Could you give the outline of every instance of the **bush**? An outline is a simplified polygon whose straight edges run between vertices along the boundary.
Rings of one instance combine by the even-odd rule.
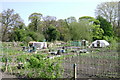
[[[117,40],[112,40],[112,42],[110,44],[109,49],[113,49],[113,50],[117,49],[118,45],[116,41]]]
[[[21,55],[17,57],[17,61],[15,62],[24,62],[22,63],[26,62],[26,61],[28,57],[28,55],[23,55],[25,54]]]
[[[33,41],[32,37],[28,36],[23,40],[27,43],[31,41]]]
[[[6,61],[11,62],[12,60],[12,58],[5,55],[4,54],[1,61],[4,62],[8,62]]]
[[[24,54],[22,55],[18,55],[16,61],[17,62],[22,62],[24,67],[24,68],[18,70],[23,73],[19,73],[19,75],[23,76],[26,75],[26,77],[31,78],[59,78],[61,75],[63,70],[62,69],[61,65],[60,58],[51,59],[47,58],[47,55],[39,54],[31,54],[29,57],[28,54]],[[3,69],[4,71],[5,66]]]
[[[39,59],[35,58],[36,57],[31,56],[30,61],[29,59],[30,65],[28,65],[32,68],[39,68],[39,62],[40,64]]]
[[[24,46],[25,44],[24,43],[20,43],[20,46]]]

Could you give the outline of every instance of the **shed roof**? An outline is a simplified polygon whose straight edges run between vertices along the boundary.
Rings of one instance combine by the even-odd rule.
[[[99,43],[102,44],[104,43],[106,46],[111,45],[105,40],[97,40],[91,43],[93,44],[97,44],[97,41],[101,42]]]

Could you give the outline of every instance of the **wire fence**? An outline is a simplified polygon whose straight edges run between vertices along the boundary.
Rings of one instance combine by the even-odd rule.
[[[119,71],[119,58],[118,60],[119,56],[118,53],[113,51],[114,52],[110,52],[108,51],[109,52],[95,53],[84,53],[84,55],[77,55],[75,53],[72,53],[76,55],[72,56],[68,57],[64,57],[64,60],[62,66],[63,64],[64,72],[63,77],[66,78],[72,78],[73,76],[74,71],[73,66],[76,62],[77,70],[77,78],[120,78]]]

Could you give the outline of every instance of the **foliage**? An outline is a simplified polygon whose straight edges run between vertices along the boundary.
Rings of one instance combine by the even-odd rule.
[[[93,38],[93,42],[95,40],[99,40],[103,38],[103,34],[104,32],[102,28],[101,29],[99,25],[92,25],[95,26],[92,31],[93,31],[93,36],[92,34]]]
[[[102,38],[104,31],[103,31],[101,27],[100,29],[100,21],[90,16],[84,16],[79,18],[79,22],[84,21],[88,21],[90,25],[91,24],[92,25],[90,31],[92,31],[92,35],[91,36],[93,40],[93,41],[98,39],[102,39]]]
[[[24,42],[28,43],[29,42],[34,40],[29,36],[26,36],[26,39],[25,37]]]
[[[62,26],[61,30],[62,30],[60,33],[60,39],[58,40],[69,41],[71,40],[71,36],[70,31],[68,28],[63,28]]]
[[[30,63],[30,67],[33,68],[37,68],[42,67],[38,65],[43,65],[43,64],[39,64],[40,62],[38,61],[40,60],[36,58],[32,56],[31,56],[29,61]],[[42,62],[42,61],[41,60],[41,62]]]
[[[23,63],[23,68],[19,69],[19,73],[16,75],[24,76],[30,78],[60,78],[60,77],[62,74],[63,68],[62,70],[61,63],[61,59],[59,58],[51,59],[47,58],[47,53],[46,55],[44,54],[29,54],[23,53],[25,54],[20,54],[12,58],[11,56],[10,58],[10,55],[5,56],[7,55],[5,55],[2,57],[0,61],[5,62],[6,62],[6,59],[8,59],[8,62],[14,61],[15,64],[18,64],[19,62]],[[16,66],[9,65],[8,68],[12,67],[11,68],[13,72],[14,72],[18,71],[18,67],[17,69]],[[2,70],[5,70],[5,66],[4,67],[3,65]],[[9,70],[8,71],[9,73]]]
[[[96,11],[95,9],[96,16],[100,16],[104,17],[107,21],[113,23],[113,26],[116,21],[118,17],[118,2],[102,2],[104,3],[99,3],[101,4],[97,5]]]
[[[42,15],[41,13],[32,13],[29,17],[30,22],[31,20],[31,24],[32,26],[30,27],[33,27],[33,31],[38,31],[38,26],[40,23],[40,22]]]
[[[28,42],[31,41],[43,41],[44,39],[44,35],[37,32],[31,31],[27,31],[26,36],[24,37],[22,41]]]
[[[17,54],[22,53],[24,52],[21,51],[16,50],[18,49],[11,47],[13,46],[9,47],[7,44],[5,47],[3,47],[1,52],[0,53],[1,54],[8,56]],[[5,44],[4,43],[4,45],[5,45]]]
[[[21,24],[23,24],[22,20],[19,15],[20,14],[14,13],[14,10],[12,9],[6,9],[8,10],[4,10],[2,13],[2,17],[1,15],[2,19],[1,17],[0,21],[2,24],[2,41],[6,41],[9,40],[9,36],[12,36],[10,35],[11,33],[12,32],[13,32],[15,27],[21,27]]]
[[[38,54],[32,54],[32,55],[28,57],[28,55],[22,55],[18,57],[17,58],[18,63],[19,62],[23,62],[24,64],[24,68],[25,66],[24,70],[25,69],[23,73],[25,73],[20,75],[22,75],[26,74],[27,76],[25,77],[34,78],[59,78],[61,76],[62,72],[61,73],[62,70],[60,64],[60,60],[59,59],[51,60],[46,58],[46,55]],[[28,73],[24,72],[27,71],[26,70],[30,72]],[[45,58],[47,59],[44,59]]]
[[[28,57],[26,54],[21,54],[23,55],[17,56],[17,58],[16,62],[23,62],[24,63]]]
[[[12,58],[8,56],[4,55],[3,56],[1,59],[2,62],[8,62],[6,61],[11,62],[12,60]]]
[[[64,20],[60,19],[59,21],[58,19],[57,26],[58,24],[57,29],[60,33],[60,37],[59,40],[66,41],[70,41],[71,40],[71,36],[68,24],[67,24],[66,20]]]
[[[88,16],[83,16],[78,19],[78,23],[74,16],[69,17],[66,19],[61,19],[57,20],[57,18],[53,16],[44,16],[40,13],[33,13],[27,18],[31,21],[27,27],[26,27],[18,14],[15,14],[13,9],[8,9],[6,12],[5,9],[2,13],[2,16],[3,18],[1,22],[5,24],[3,25],[2,26],[3,32],[2,36],[4,36],[3,39],[4,37],[3,41],[21,41],[27,43],[30,41],[43,41],[45,38],[48,41],[62,40],[63,41],[78,40],[85,39],[90,41],[100,39],[107,39],[107,37],[114,37],[115,35],[114,31],[113,33],[113,28],[112,26],[107,20],[100,16],[98,16],[96,20],[94,17]],[[7,20],[12,22],[6,23],[5,23],[6,21]],[[116,32],[118,32],[117,29],[116,27]],[[116,36],[118,36],[117,34]],[[12,24],[13,23],[15,24]]]
[[[81,40],[82,39],[91,40],[91,36],[90,38],[91,34],[90,29],[91,29],[91,25],[89,25],[89,23],[85,21],[81,21],[80,23],[75,22],[71,23],[69,27],[70,27],[70,32],[72,36],[72,40]]]
[[[47,34],[46,39],[49,41],[53,41],[58,39],[60,34],[58,30],[53,26],[51,26],[53,25],[49,26],[47,31],[46,32]]]
[[[67,23],[77,22],[76,18],[72,16],[70,17],[69,17],[66,19]]]
[[[10,41],[14,41],[12,40],[17,41],[24,41],[24,40],[26,36],[26,31],[22,29],[15,29],[17,30],[13,30],[15,31],[11,34]]]
[[[110,24],[107,20],[100,16],[97,17],[97,18],[100,22],[100,28],[102,28],[104,32],[103,36],[106,36],[113,37],[113,29],[111,23]]]
[[[100,23],[99,20],[95,19],[94,17],[88,16],[84,16],[79,18],[79,22],[82,21],[89,21],[90,23],[98,25]]]
[[[110,44],[109,49],[112,50],[110,49],[114,50],[118,48],[117,40],[116,37],[114,37],[104,36],[104,39],[107,40]]]
[[[56,26],[56,17],[52,16],[46,16],[44,17],[43,18],[43,23],[45,31],[50,25]]]

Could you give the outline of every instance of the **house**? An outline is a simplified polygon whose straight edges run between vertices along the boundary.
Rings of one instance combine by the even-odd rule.
[[[43,49],[47,48],[47,42],[40,42],[30,41],[28,44],[29,47],[36,47],[38,49]]]
[[[92,42],[90,46],[91,47],[98,48],[102,47],[106,47],[110,45],[106,40],[97,40],[93,42]]]

